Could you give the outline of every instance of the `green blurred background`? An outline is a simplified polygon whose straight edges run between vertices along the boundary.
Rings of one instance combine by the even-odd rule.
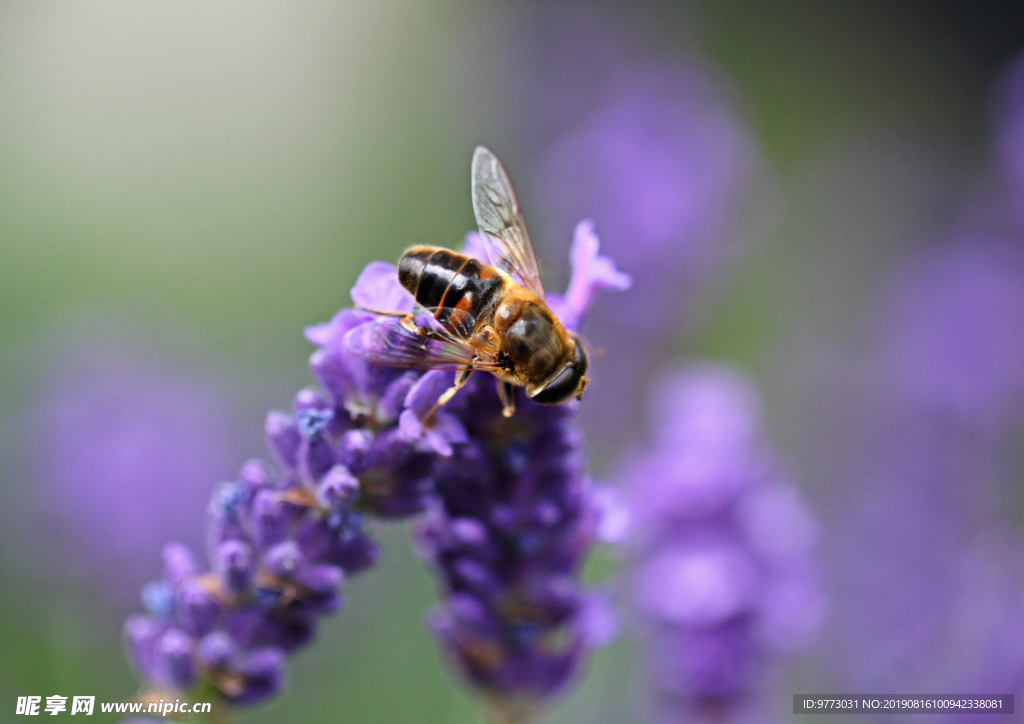
[[[287,406],[291,393],[310,382],[303,327],[326,319],[349,302],[348,291],[366,261],[395,259],[411,243],[455,245],[472,225],[467,168],[474,144],[486,143],[506,161],[528,208],[535,150],[510,108],[547,102],[505,82],[518,55],[530,53],[529,21],[543,4],[402,1],[390,2],[283,3],[3,2],[0,6],[0,422],[8,440],[17,440],[28,408],[51,384],[54,360],[80,344],[127,346],[149,363],[216,388],[228,433],[225,478],[249,455],[263,455],[262,420],[266,409]],[[816,503],[828,504],[827,463],[806,436],[798,371],[787,365],[786,349],[856,336],[855,318],[869,284],[904,245],[937,227],[945,203],[961,193],[988,162],[989,93],[997,72],[1024,44],[1024,6],[1017,2],[741,1],[726,2],[586,4],[585,8],[622,27],[650,58],[679,55],[716,68],[766,157],[768,210],[754,246],[706,306],[705,323],[695,334],[669,334],[668,355],[704,354],[737,359],[752,369],[767,393],[770,428]],[[288,690],[271,704],[240,715],[237,721],[472,722],[479,716],[472,702],[451,682],[421,621],[433,598],[432,584],[410,551],[403,526],[380,527],[385,563],[349,587],[349,607],[324,623],[316,643],[293,659]],[[62,554],[34,555],[60,537],[51,518],[30,516],[31,469],[8,444],[0,468],[5,530],[0,541],[0,721],[13,721],[16,695],[90,693],[105,701],[131,698],[137,683],[120,650],[120,625],[132,602],[107,593],[107,581],[60,564]],[[551,718],[558,722],[622,722],[635,680],[627,641],[599,653],[585,682]],[[601,449],[592,464],[603,471],[616,451]],[[604,551],[597,569],[611,569],[615,556]]]

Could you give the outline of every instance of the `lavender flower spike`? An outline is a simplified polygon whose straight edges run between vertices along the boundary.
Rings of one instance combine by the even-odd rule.
[[[608,619],[594,597],[580,591],[576,576],[592,540],[596,515],[584,475],[580,436],[571,425],[573,407],[542,408],[520,394],[518,416],[503,419],[493,379],[481,373],[452,403],[430,417],[426,414],[453,379],[450,372],[387,368],[362,360],[348,345],[384,340],[395,320],[352,308],[339,311],[329,323],[309,328],[306,337],[318,347],[309,364],[321,387],[298,392],[290,412],[272,411],[266,421],[267,439],[281,471],[275,474],[257,460],[244,465],[237,480],[221,484],[210,499],[208,529],[211,562],[205,567],[180,543],[164,548],[165,574],[142,591],[147,614],[130,617],[124,628],[130,652],[151,696],[190,691],[192,699],[212,693],[233,704],[251,704],[273,695],[283,685],[285,656],[311,640],[317,618],[339,609],[344,579],[376,562],[378,550],[363,531],[363,517],[403,518],[430,509],[421,529],[424,553],[438,564],[448,597],[439,616],[441,637],[473,680],[506,711],[523,711],[563,687],[591,649],[608,636]],[[399,284],[394,266],[376,261],[364,269],[351,293],[359,307],[406,313],[413,311],[413,299]],[[609,261],[597,255],[597,239],[591,234],[576,255],[570,325],[581,319],[595,288],[625,284]]]
[[[192,692],[198,696],[215,695],[234,704],[252,704],[277,693],[284,681],[284,657],[311,640],[316,619],[340,607],[340,589],[347,574],[354,573],[376,560],[376,549],[362,532],[360,517],[350,512],[348,491],[356,482],[342,467],[332,469],[322,485],[344,492],[337,495],[323,495],[308,482],[288,475],[273,476],[260,461],[246,462],[236,480],[219,484],[210,500],[208,524],[211,563],[204,568],[189,548],[176,542],[164,546],[164,576],[143,588],[143,601],[148,613],[130,617],[125,624],[125,637],[136,668],[149,687],[142,699],[167,698],[171,692]]]
[[[399,418],[420,373],[369,365],[338,346],[339,339],[350,329],[375,320],[372,314],[344,308],[330,323],[307,329],[307,337],[321,347],[311,356],[311,367],[323,390],[305,389],[296,395],[290,412],[272,411],[266,418],[267,441],[281,471],[275,473],[257,460],[245,464],[237,480],[220,484],[211,497],[207,530],[210,560],[204,567],[187,547],[172,542],[164,548],[164,577],[144,587],[143,600],[147,613],[129,618],[124,629],[130,654],[147,687],[143,698],[177,692],[219,698],[233,704],[251,704],[268,698],[283,686],[285,656],[311,640],[316,619],[340,608],[340,590],[346,577],[374,564],[379,551],[362,530],[366,513],[382,517],[406,516],[421,511],[434,488],[433,471],[437,450],[399,430]],[[379,261],[366,267],[351,295],[357,304],[399,311],[412,310],[412,300],[398,284],[394,267]]]
[[[654,721],[706,720],[735,721],[756,714],[764,704],[763,690],[780,655],[806,645],[824,614],[825,603],[817,581],[815,556],[816,528],[798,490],[779,475],[761,445],[758,392],[746,378],[728,367],[708,365],[681,370],[667,377],[655,392],[654,421],[658,431],[653,446],[631,464],[619,482],[632,494],[637,566],[633,597],[645,643],[648,675],[654,696]]]
[[[580,568],[597,535],[599,507],[586,476],[581,434],[573,423],[578,402],[554,407],[538,405],[517,389],[516,415],[505,419],[492,377],[477,373],[444,409],[466,434],[449,456],[438,459],[434,475],[436,496],[415,531],[420,555],[436,572],[443,601],[430,616],[430,624],[445,653],[471,687],[484,696],[501,721],[525,721],[572,681],[592,650],[607,643],[615,632],[615,620],[598,594],[584,591],[579,580]],[[572,259],[573,276],[568,297],[548,296],[552,308],[571,329],[582,319],[596,289],[628,286],[628,278],[616,272],[611,261],[597,255],[597,240],[590,225],[581,223]],[[421,407],[433,402],[445,387],[432,384],[433,399],[416,401]],[[480,253],[472,234],[467,238],[467,253]]]

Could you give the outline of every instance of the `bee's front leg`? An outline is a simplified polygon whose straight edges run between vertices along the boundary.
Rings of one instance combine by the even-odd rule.
[[[443,393],[432,407],[422,419],[422,424],[427,425],[437,410],[441,407],[449,402],[454,396],[466,383],[474,370],[470,367],[466,367],[457,374],[454,385]]]
[[[502,414],[504,418],[509,418],[513,416],[515,412],[515,406],[514,387],[508,382],[496,378],[498,396],[503,406]]]

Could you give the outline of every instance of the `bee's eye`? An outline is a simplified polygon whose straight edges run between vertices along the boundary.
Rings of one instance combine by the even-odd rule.
[[[584,346],[581,340],[574,334],[571,335],[575,345],[574,358],[573,364],[577,367],[581,374],[585,374],[588,366],[588,361]]]
[[[554,378],[543,388],[533,395],[532,399],[541,404],[550,405],[561,404],[579,392],[580,384],[587,370],[588,362],[584,347],[580,340],[573,335],[575,346],[573,360],[564,366]]]
[[[583,372],[576,368],[575,363],[569,363],[559,372],[552,381],[534,395],[532,399],[540,404],[551,405],[561,404],[569,399],[575,394],[580,381],[583,376]]]

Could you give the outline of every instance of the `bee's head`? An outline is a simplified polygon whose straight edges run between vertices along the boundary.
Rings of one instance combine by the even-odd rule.
[[[531,394],[532,399],[540,404],[551,405],[563,404],[573,397],[580,400],[589,381],[585,374],[589,365],[584,347],[581,341],[576,335],[570,334],[574,349],[572,355],[558,369],[545,385]]]

